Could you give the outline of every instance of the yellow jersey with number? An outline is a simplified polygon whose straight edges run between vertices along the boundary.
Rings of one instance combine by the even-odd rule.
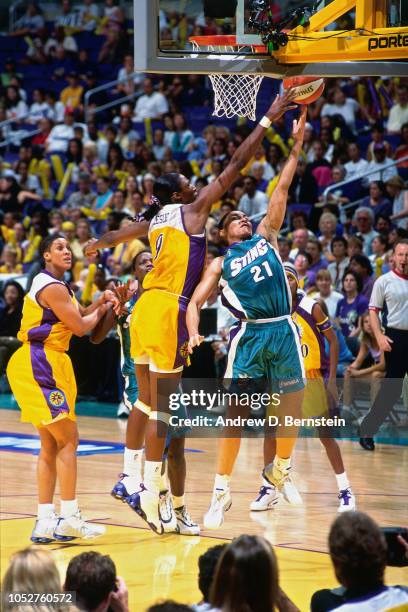
[[[301,349],[304,360],[304,364],[306,372],[313,370],[327,370],[329,366],[329,362],[325,350],[324,336],[323,332],[333,327],[330,321],[326,316],[321,322],[317,323],[314,318],[312,312],[316,301],[301,292],[296,297],[296,306],[294,311],[292,317],[298,328],[300,334],[301,344]]]
[[[143,282],[144,289],[159,289],[189,299],[194,291],[201,277],[205,261],[206,251],[206,242],[205,233],[198,235],[191,235],[186,229],[184,223],[184,205],[179,204],[175,205],[168,204],[151,220],[148,236],[153,258],[153,268],[146,276]]]
[[[30,343],[41,344],[50,349],[64,352],[68,350],[72,333],[64,323],[60,321],[53,311],[40,305],[38,299],[42,291],[48,286],[52,284],[59,284],[64,286],[70,294],[73,303],[77,304],[76,299],[66,283],[52,276],[49,272],[44,270],[35,276],[31,287],[24,299],[22,318],[20,330],[17,337],[22,343]]]

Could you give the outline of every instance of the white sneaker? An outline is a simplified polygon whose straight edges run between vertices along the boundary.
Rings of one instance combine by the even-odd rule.
[[[81,515],[80,509],[74,515],[65,518],[59,517],[53,534],[55,539],[61,541],[69,541],[78,538],[89,539],[98,537],[102,535],[106,532],[106,528],[102,525],[89,523]]]
[[[160,519],[159,508],[159,498],[158,494],[146,489],[142,482],[141,485],[141,490],[128,498],[127,502],[148,525],[154,532],[160,535],[163,534],[163,526]]]
[[[30,539],[33,543],[40,544],[47,544],[55,540],[54,533],[58,520],[58,514],[52,513],[48,518],[37,519]]]
[[[265,511],[270,509],[279,502],[280,495],[278,491],[275,486],[271,485],[266,486],[262,485],[259,490],[258,496],[255,500],[251,502],[250,507],[250,511]]]
[[[178,522],[174,510],[172,498],[171,493],[167,490],[160,492],[159,499],[159,512],[160,518],[163,528],[164,533],[178,532]]]
[[[200,535],[200,529],[199,525],[192,520],[187,510],[185,505],[181,507],[176,509],[175,508],[175,513],[177,521],[179,532],[182,535],[189,535],[193,536]]]
[[[340,501],[338,511],[340,513],[351,511],[356,511],[356,499],[350,488],[348,488],[340,491],[338,497]]]
[[[232,502],[229,489],[214,489],[210,507],[205,516],[203,523],[205,528],[210,529],[217,529],[224,523],[224,513],[230,509]]]
[[[303,501],[294,483],[292,482],[290,474],[291,467],[283,469],[278,467],[274,464],[271,466],[267,466],[264,470],[262,475],[265,480],[272,485],[274,485],[282,494],[284,498],[290,505],[297,506],[303,505]]]
[[[129,416],[130,412],[129,408],[127,407],[123,401],[121,401],[118,407],[117,412],[117,417],[120,418],[124,418]]]

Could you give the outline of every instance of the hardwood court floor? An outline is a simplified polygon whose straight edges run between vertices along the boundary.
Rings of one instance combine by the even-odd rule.
[[[266,513],[250,513],[247,507],[259,487],[259,472],[262,461],[262,441],[247,438],[243,443],[232,482],[233,504],[221,529],[212,532],[204,531],[201,537],[157,536],[145,528],[142,520],[125,505],[111,498],[109,492],[122,466],[122,453],[94,454],[79,457],[78,499],[85,515],[108,526],[106,535],[92,543],[84,541],[75,544],[51,545],[62,576],[70,558],[82,551],[95,549],[114,558],[119,575],[125,577],[130,593],[131,611],[141,612],[156,599],[169,597],[188,603],[200,601],[197,585],[197,558],[209,547],[243,533],[263,534],[275,545],[279,563],[282,587],[302,610],[308,610],[311,595],[316,589],[336,585],[328,554],[326,541],[329,527],[336,514],[337,504],[335,480],[319,441],[314,439],[303,439],[298,442],[295,458],[296,473],[295,478],[304,500],[303,508],[292,508],[282,502],[273,510]],[[383,526],[407,524],[408,490],[408,446],[379,445],[374,453],[363,452],[355,442],[342,441],[341,446],[348,473],[358,500],[359,509],[366,511]],[[1,570],[2,576],[12,553],[28,545],[36,509],[35,456],[29,452],[1,452],[0,484],[1,488]],[[187,455],[188,474],[187,489],[188,508],[194,518],[201,521],[211,497],[216,453],[216,440],[188,439],[186,445],[190,450]],[[120,443],[124,440],[124,423],[114,419],[94,417],[79,417],[80,440]],[[2,431],[20,435],[35,433],[30,425],[19,423],[19,412],[0,410]],[[388,584],[406,583],[406,572],[398,568],[387,568]]]

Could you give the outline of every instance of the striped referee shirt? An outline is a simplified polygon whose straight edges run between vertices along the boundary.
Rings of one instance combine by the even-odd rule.
[[[395,271],[390,271],[377,279],[374,284],[370,300],[369,308],[376,311],[383,310],[385,303],[387,308],[387,327],[408,331],[408,278]]]

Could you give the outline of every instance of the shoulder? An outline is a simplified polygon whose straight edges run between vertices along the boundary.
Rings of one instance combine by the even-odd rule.
[[[298,305],[298,307],[302,309],[308,313],[308,314],[312,314],[313,309],[317,304],[316,300],[306,295],[303,295]]]
[[[64,291],[67,295],[69,294],[68,289],[65,283],[57,279],[45,272],[41,272],[34,277],[30,290],[27,295],[34,301],[41,305],[38,299],[40,294],[47,288],[54,288],[61,296]]]

